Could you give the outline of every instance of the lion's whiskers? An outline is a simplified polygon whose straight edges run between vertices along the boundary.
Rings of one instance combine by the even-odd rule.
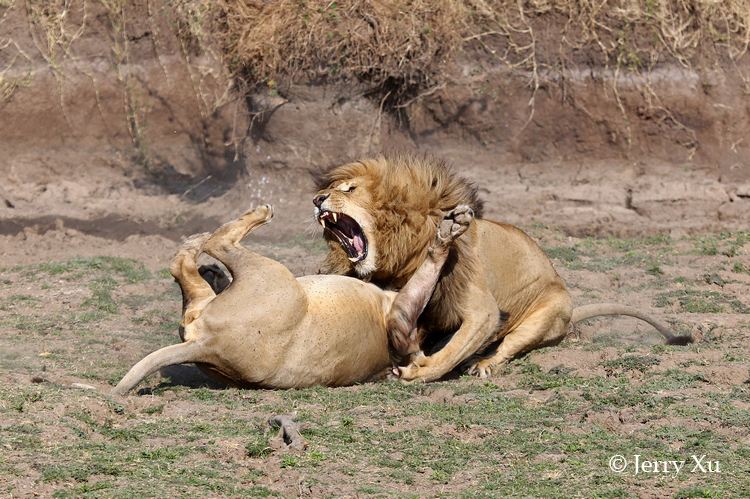
[[[306,236],[313,238],[314,237],[318,237],[322,234],[323,230],[322,226],[315,220],[310,220],[304,228],[304,232]]]

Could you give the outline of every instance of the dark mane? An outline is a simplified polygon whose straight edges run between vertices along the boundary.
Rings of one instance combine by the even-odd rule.
[[[398,153],[381,154],[373,160],[356,161],[342,165],[335,165],[311,171],[310,173],[318,190],[324,189],[335,182],[366,174],[374,174],[378,175],[382,188],[387,192],[407,198],[410,190],[422,190],[431,195],[431,208],[447,211],[459,204],[467,204],[473,208],[476,218],[482,218],[484,202],[479,198],[478,189],[474,183],[455,173],[454,169],[443,160],[428,154]],[[404,178],[409,179],[409,185],[404,185]]]

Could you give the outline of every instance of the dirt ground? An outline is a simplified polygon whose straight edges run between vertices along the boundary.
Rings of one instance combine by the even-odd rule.
[[[533,43],[543,65],[509,67],[496,57],[510,48],[502,38],[469,35],[467,52],[440,63],[444,80],[395,109],[384,111],[386,97],[368,95],[367,84],[270,81],[249,95],[240,95],[219,54],[169,31],[185,24],[173,2],[59,2],[60,16],[45,2],[0,2],[0,495],[10,497],[270,496],[493,497],[721,497],[746,496],[750,486],[750,214],[748,55],[698,51],[696,59],[635,65],[634,54],[620,53],[617,68],[601,63],[597,47],[571,47],[573,57],[560,67],[549,62],[560,47],[561,18],[534,16],[520,33],[540,35]],[[114,400],[107,393],[137,360],[156,349],[179,341],[180,294],[166,269],[182,237],[210,229],[259,203],[273,203],[277,216],[245,243],[288,266],[297,276],[316,272],[325,252],[318,224],[312,220],[312,184],[308,170],[385,150],[413,149],[443,157],[479,187],[487,218],[518,224],[540,243],[568,284],[576,304],[614,301],[638,307],[696,338],[692,346],[666,346],[648,325],[626,318],[592,320],[575,328],[561,345],[534,351],[486,381],[464,376],[429,384],[383,383],[283,391],[226,389],[211,382],[192,366],[171,367],[149,378],[129,397]],[[305,450],[288,450],[266,422],[272,415],[294,413],[308,445]],[[636,68],[619,67],[620,55]],[[618,43],[627,36],[611,31]]]
[[[698,177],[669,165],[648,165],[649,175],[607,169],[596,163],[581,163],[574,173],[546,164],[495,167],[465,160],[470,151],[439,150],[480,186],[489,217],[517,222],[545,247],[579,304],[612,300],[640,307],[671,322],[677,331],[694,333],[697,343],[686,347],[664,346],[650,327],[631,319],[596,320],[579,326],[562,345],[533,352],[488,381],[465,377],[427,385],[369,384],[348,388],[277,391],[245,391],[215,387],[191,367],[171,368],[148,379],[136,394],[116,401],[107,393],[132,364],[154,349],[176,342],[181,298],[165,269],[182,235],[212,227],[260,200],[277,203],[278,218],[246,243],[289,266],[298,275],[315,272],[325,250],[309,214],[311,192],[304,179],[283,191],[283,177],[253,191],[248,182],[199,205],[180,197],[134,188],[128,178],[105,169],[62,179],[53,175],[7,175],[2,185],[14,208],[4,206],[0,250],[5,263],[0,273],[0,412],[0,474],[4,496],[264,495],[303,496],[505,496],[510,495],[731,496],[750,486],[750,375],[748,371],[750,323],[750,232],[732,228],[711,230],[705,203],[723,196],[719,184],[704,179],[685,202],[660,203],[657,193]],[[305,451],[286,450],[266,423],[270,415],[295,412],[309,446]],[[634,473],[634,455],[643,460],[687,460],[682,472]],[[625,208],[621,178],[642,187],[643,211]],[[694,470],[693,455],[720,465],[720,472]],[[609,458],[624,455],[630,466],[623,474],[610,471]]]

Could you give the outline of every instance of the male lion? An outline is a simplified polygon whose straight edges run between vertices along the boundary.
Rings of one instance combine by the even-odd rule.
[[[475,354],[485,354],[469,368],[470,372],[486,378],[494,368],[531,349],[560,342],[566,334],[569,325],[599,315],[629,315],[651,323],[670,343],[683,344],[691,341],[690,337],[673,335],[667,327],[635,309],[617,304],[597,304],[573,308],[566,286],[540,247],[518,227],[488,220],[477,219],[453,246],[433,294],[417,325],[433,348],[432,355],[418,357],[397,372],[403,380],[436,380]],[[434,234],[435,221],[445,212],[461,204],[470,206],[480,219],[482,208],[475,187],[455,174],[442,161],[408,155],[395,155],[359,161],[332,168],[317,175],[319,192],[314,196],[315,216],[325,229],[324,235],[331,249],[320,272],[355,276],[387,289],[401,289],[425,259]],[[393,349],[402,354],[413,352],[413,332],[409,339],[402,328],[389,328],[389,334]],[[435,352],[435,346],[448,337],[447,344]],[[487,349],[502,340],[494,353]]]
[[[274,388],[302,387],[320,384],[330,386],[347,385],[384,375],[390,366],[387,324],[397,324],[408,335],[429,298],[448,255],[450,244],[468,228],[473,216],[469,207],[459,207],[436,222],[433,241],[422,264],[398,293],[382,290],[371,284],[347,277],[327,275],[306,276],[297,279],[280,263],[254,253],[239,244],[248,233],[272,218],[272,208],[264,205],[221,227],[212,234],[199,234],[188,239],[173,260],[170,269],[181,288],[183,296],[183,316],[180,333],[183,343],[168,346],[150,354],[134,366],[113,390],[115,394],[124,395],[144,378],[162,367],[179,363],[196,363],[224,380],[235,384]],[[224,263],[235,278],[218,296],[199,272],[196,261],[202,250]]]

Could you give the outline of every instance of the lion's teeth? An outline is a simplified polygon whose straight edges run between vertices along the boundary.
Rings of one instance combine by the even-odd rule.
[[[348,259],[352,262],[356,263],[358,261],[358,257],[349,257]]]
[[[333,217],[334,224],[337,223],[337,219],[338,217],[336,212],[333,212],[332,215],[332,219]]]
[[[320,218],[318,219],[320,224],[321,224],[321,226],[325,228],[325,223],[323,219],[324,218]]]

